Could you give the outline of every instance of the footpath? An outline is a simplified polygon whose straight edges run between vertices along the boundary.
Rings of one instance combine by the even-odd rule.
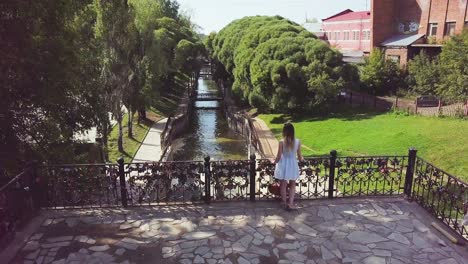
[[[161,157],[162,153],[161,142],[161,135],[168,119],[165,118],[153,124],[136,154],[132,162],[152,162],[159,161]]]
[[[259,118],[255,117],[253,123],[259,139],[262,148],[266,158],[270,159],[274,159],[276,156],[278,150],[279,144],[279,142],[264,121]]]

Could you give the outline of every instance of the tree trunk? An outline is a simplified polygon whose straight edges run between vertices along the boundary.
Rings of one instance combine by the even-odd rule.
[[[129,138],[133,138],[133,112],[131,108],[129,108],[128,113],[128,136]]]
[[[103,155],[102,156],[102,160],[105,162],[109,161],[108,160],[108,135],[109,131],[107,122],[103,125],[102,134],[102,139],[101,146]]]
[[[117,119],[118,124],[119,128],[118,145],[118,150],[119,152],[123,152],[124,151],[123,146],[123,134],[122,117],[122,113],[119,113],[119,115]]]

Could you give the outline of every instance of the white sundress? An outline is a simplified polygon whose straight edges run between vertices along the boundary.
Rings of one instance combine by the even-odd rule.
[[[297,180],[299,177],[299,170],[298,161],[296,157],[297,150],[299,145],[299,140],[295,138],[294,146],[290,151],[286,151],[284,147],[284,141],[283,144],[283,150],[282,155],[279,161],[276,165],[274,173],[274,178],[281,180]]]

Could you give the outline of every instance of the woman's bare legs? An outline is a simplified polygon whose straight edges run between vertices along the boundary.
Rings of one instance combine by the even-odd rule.
[[[282,200],[283,205],[287,206],[287,181],[285,180],[280,180],[280,192]]]
[[[289,208],[294,209],[296,209],[296,206],[294,204],[294,200],[296,189],[296,181],[294,180],[290,180],[289,183]]]

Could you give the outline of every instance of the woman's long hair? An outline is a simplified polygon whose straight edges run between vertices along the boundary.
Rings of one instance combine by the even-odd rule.
[[[295,134],[293,125],[290,123],[286,123],[285,125],[284,123],[283,130],[284,146],[285,150],[290,151],[294,148]]]

